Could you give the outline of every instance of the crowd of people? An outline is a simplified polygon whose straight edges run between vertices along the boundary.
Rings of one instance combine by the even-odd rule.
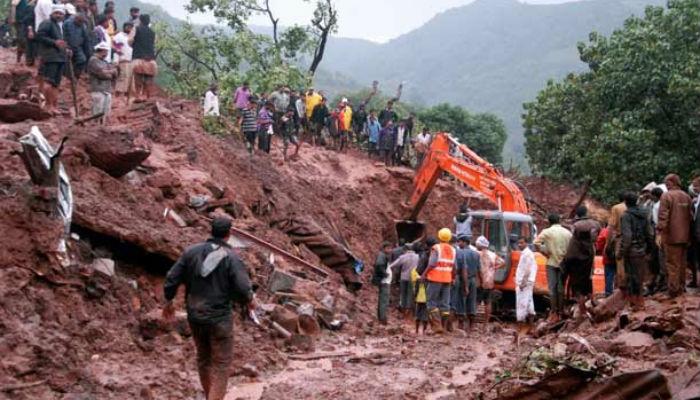
[[[38,66],[38,89],[44,98],[48,111],[59,115],[58,102],[63,78],[67,77],[73,86],[82,76],[87,76],[92,104],[92,117],[100,117],[103,123],[109,119],[113,94],[126,96],[137,101],[150,97],[157,68],[155,57],[155,33],[151,28],[150,16],[133,7],[127,20],[120,25],[115,16],[115,3],[107,0],[103,10],[99,10],[96,0],[12,0],[14,22],[17,35],[17,63],[25,62],[27,66]]]
[[[700,171],[693,174],[687,191],[682,189],[680,177],[670,173],[662,184],[650,183],[639,193],[627,190],[620,194],[620,203],[612,207],[609,220],[600,222],[590,217],[585,206],[577,207],[574,221],[564,227],[558,214],[548,215],[549,226],[538,234],[532,242],[526,237],[518,237],[517,248],[521,253],[514,273],[516,318],[520,325],[519,336],[530,328],[535,316],[533,292],[538,268],[534,251],[538,251],[546,257],[546,272],[550,303],[548,322],[555,323],[565,317],[587,318],[592,307],[602,296],[611,296],[616,288],[632,310],[644,309],[644,297],[661,292],[669,299],[683,295],[687,287],[698,288],[697,270],[700,261]],[[425,332],[429,322],[436,334],[447,330],[473,328],[478,303],[484,302],[485,322],[489,323],[494,299],[494,274],[505,264],[484,235],[472,240],[472,219],[467,208],[462,206],[454,219],[454,235],[448,227],[438,231],[438,237],[409,244],[401,242],[397,246],[384,242],[375,262],[372,283],[378,287],[378,321],[387,324],[392,283],[398,286],[398,308],[403,315],[415,317],[416,333]],[[605,293],[594,293],[593,277],[596,256],[602,256],[605,272]],[[568,300],[574,300],[577,305],[572,314],[566,305]],[[688,269],[691,275],[689,283],[685,275]]]
[[[414,137],[415,115],[411,113],[402,118],[394,109],[395,99],[389,100],[381,111],[367,108],[372,95],[355,105],[344,97],[333,107],[325,94],[312,88],[295,91],[284,85],[280,85],[273,92],[254,94],[247,81],[234,91],[231,101],[238,118],[237,122],[244,136],[250,154],[254,153],[257,144],[258,152],[269,153],[275,134],[282,139],[284,160],[288,160],[287,150],[290,144],[296,146],[291,157],[296,157],[302,141],[314,146],[322,146],[341,152],[347,152],[349,148],[361,149],[372,159],[391,165],[410,164],[410,149],[413,148],[419,162],[428,150],[431,138],[430,132],[426,129]],[[212,84],[204,95],[203,110],[204,116],[217,118],[221,116],[218,84]]]

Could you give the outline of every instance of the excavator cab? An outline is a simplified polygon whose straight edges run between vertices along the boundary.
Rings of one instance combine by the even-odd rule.
[[[535,228],[533,220],[531,216],[524,214],[512,212],[484,211],[474,211],[471,214],[473,220],[472,225],[472,238],[474,243],[479,236],[485,236],[489,241],[489,249],[505,260],[505,267],[496,270],[495,281],[498,285],[506,282],[514,265],[513,260],[515,254],[519,254],[519,250],[517,246],[518,239],[522,237],[526,238],[527,242],[531,244],[535,235]]]

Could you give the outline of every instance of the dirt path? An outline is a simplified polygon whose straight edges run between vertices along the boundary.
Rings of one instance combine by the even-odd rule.
[[[316,354],[335,354],[347,352],[347,356],[322,358],[308,361],[292,360],[281,370],[263,375],[254,379],[240,377],[231,381],[226,400],[293,399],[326,398],[343,399],[372,398],[418,398],[437,399],[454,397],[458,388],[483,388],[475,384],[484,373],[489,374],[490,369],[497,365],[504,352],[512,349],[512,331],[498,326],[487,329],[483,326],[468,334],[460,331],[443,336],[415,336],[408,325],[395,327],[387,329],[392,335],[381,337],[368,337],[359,339],[343,334],[319,339]]]

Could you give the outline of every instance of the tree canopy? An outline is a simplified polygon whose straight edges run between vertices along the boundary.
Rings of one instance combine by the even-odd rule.
[[[507,137],[505,125],[501,119],[491,113],[472,113],[461,107],[448,104],[442,104],[420,111],[417,115],[421,123],[433,131],[444,131],[451,134],[473,150],[482,157],[493,164],[502,164],[502,153]]]
[[[256,91],[268,92],[281,83],[294,87],[306,87],[322,59],[329,35],[337,30],[338,18],[337,10],[331,0],[317,0],[308,26],[292,26],[284,28],[279,27],[280,19],[275,13],[268,0],[191,0],[187,9],[192,12],[211,12],[221,22],[226,23],[227,27],[199,27],[189,23],[173,26],[164,23],[157,25],[159,62],[166,67],[168,86],[173,87],[179,94],[187,96],[198,96],[203,93],[210,82],[218,82],[223,91],[228,91],[245,81],[249,81]],[[255,14],[267,15],[273,28],[270,34],[253,32],[247,25],[248,19]],[[307,71],[301,68],[305,64],[311,64]]]
[[[700,4],[695,0],[669,0],[668,9],[660,7],[648,7],[643,18],[630,17],[621,28],[608,37],[591,32],[588,43],[579,43],[578,47],[581,60],[588,65],[588,71],[570,75],[560,82],[549,82],[534,101],[524,105],[523,125],[525,129],[527,155],[534,172],[550,177],[578,181],[593,179],[592,194],[611,201],[620,189],[637,189],[651,181],[659,181],[666,173],[675,172],[686,178],[697,165],[700,154]]]

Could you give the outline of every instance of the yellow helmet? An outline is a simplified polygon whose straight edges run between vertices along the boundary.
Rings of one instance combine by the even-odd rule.
[[[442,242],[450,242],[450,241],[452,237],[452,233],[450,229],[448,228],[443,228],[439,230],[438,235],[438,239]]]

